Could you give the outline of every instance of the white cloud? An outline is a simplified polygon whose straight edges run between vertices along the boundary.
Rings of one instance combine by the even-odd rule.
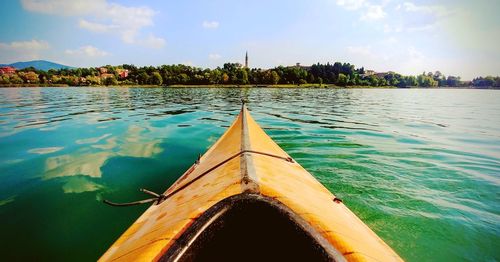
[[[348,46],[347,48],[348,52],[353,53],[366,55],[370,53],[371,53],[371,46]]]
[[[0,42],[0,59],[2,62],[13,61],[27,60],[40,59],[40,52],[41,52],[50,48],[48,42],[40,40],[31,40],[29,41],[15,41],[7,43]]]
[[[402,7],[403,7],[405,11],[410,12],[419,12],[431,14],[438,16],[444,16],[448,14],[449,14],[449,12],[444,6],[432,5],[426,6],[424,5],[418,6],[413,3],[409,2],[405,2]]]
[[[336,3],[339,6],[351,11],[357,11],[361,12],[360,20],[365,21],[373,21],[381,19],[385,17],[387,13],[382,9],[389,1],[382,1],[380,5],[375,5],[366,0],[337,0]]]
[[[420,51],[417,50],[414,46],[410,46],[408,49],[408,53],[410,60],[414,61],[415,62],[423,62],[425,58],[424,54]]]
[[[381,19],[385,17],[387,15],[386,14],[383,9],[382,6],[378,5],[367,5],[366,8],[365,12],[362,15],[360,19],[366,21],[372,21]]]
[[[203,21],[202,26],[203,27],[207,29],[215,29],[219,27],[219,22],[215,21]]]
[[[216,54],[209,54],[209,59],[212,60],[217,60],[221,58],[221,55],[219,54],[214,53]]]
[[[392,26],[388,24],[385,24],[383,28],[383,31],[386,33],[394,33],[392,32],[398,33],[403,31],[403,29],[402,25],[398,25]]]
[[[405,2],[402,4],[398,4],[394,9],[398,12],[393,19],[393,25],[386,24],[384,27],[384,32],[388,33],[411,32],[435,30],[441,23],[444,20],[452,14],[456,12],[455,9],[439,5],[417,5],[411,2]]]
[[[408,46],[397,51],[388,63],[391,64],[391,68],[395,68],[400,73],[407,75],[415,75],[419,74],[424,71],[432,71],[436,70],[440,66],[436,65],[440,62],[436,59],[433,59],[425,56],[423,52],[419,50],[414,46]]]
[[[70,1],[60,0],[22,0],[22,4],[23,8],[29,11],[47,14],[71,16],[81,17],[78,23],[80,28],[96,33],[107,33],[119,36],[123,42],[130,44],[138,44],[157,48],[164,46],[165,40],[152,34],[145,40],[140,40],[145,36],[140,32],[146,27],[154,26],[153,18],[156,13],[153,9],[144,6],[136,7],[132,7],[114,3],[110,3],[105,0],[74,0]]]
[[[95,47],[90,45],[85,45],[87,46],[83,46],[75,50],[66,50],[65,53],[69,55],[85,56],[92,57],[100,57],[109,55],[109,53],[105,51],[99,49]]]
[[[84,19],[80,19],[79,23],[79,27],[90,31],[92,32],[101,33],[109,32],[113,29],[117,29],[118,27],[114,25],[108,25],[97,23],[91,22]]]
[[[366,57],[371,58],[375,58],[376,56],[376,54],[372,51],[372,47],[369,45],[365,45],[367,46],[349,46],[347,47],[347,51],[351,54]]]
[[[355,10],[359,9],[363,7],[365,3],[365,0],[338,0],[336,1],[337,5],[341,6],[348,10]]]
[[[30,41],[16,41],[9,43],[1,43],[0,41],[0,49],[9,50],[29,51],[34,50],[40,50],[47,49],[49,48],[49,44],[45,41],[32,40]]]
[[[388,45],[393,44],[395,44],[399,42],[399,40],[395,37],[391,37],[387,38],[382,41],[383,43]]]
[[[166,44],[166,43],[165,39],[158,37],[157,37],[152,34],[151,34],[146,38],[138,41],[139,45],[140,44],[147,47],[152,48],[158,49],[163,48]]]
[[[347,59],[351,62],[357,65],[362,66],[366,69],[371,69],[378,72],[395,71],[404,75],[413,75],[420,74],[423,70],[428,71],[434,68],[439,68],[437,60],[424,54],[423,50],[413,45],[406,45],[398,39],[393,37],[389,37],[382,40],[377,40],[373,41],[368,45],[349,46],[346,49],[348,55]]]
[[[138,40],[138,36],[142,28],[153,25],[153,17],[155,13],[153,10],[147,7],[127,7],[117,4],[106,4],[106,8],[97,13],[97,19],[104,20],[104,22],[97,22],[89,21],[85,19],[81,19],[79,23],[80,27],[89,31],[99,33],[114,33],[119,35],[123,42],[130,44],[138,43],[142,44],[145,40]],[[153,40],[157,43],[161,41],[159,37],[150,36],[149,41]],[[158,44],[154,44],[153,46],[158,46]]]
[[[90,14],[96,12],[106,7],[106,0],[74,0],[70,1],[62,0],[21,0],[21,3],[24,9],[33,12],[48,14],[53,14],[69,16]]]

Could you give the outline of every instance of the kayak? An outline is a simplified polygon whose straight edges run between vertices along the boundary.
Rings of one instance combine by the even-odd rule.
[[[212,147],[202,156],[135,221],[101,257],[100,261],[268,261],[274,260],[295,261],[403,261],[395,252],[336,197],[273,141],[252,118],[244,103],[234,122]]]

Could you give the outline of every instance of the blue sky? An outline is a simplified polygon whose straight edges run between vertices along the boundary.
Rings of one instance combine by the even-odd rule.
[[[339,61],[352,63],[359,67],[381,71],[391,70],[405,74],[418,74],[422,72],[439,70],[446,75],[458,75],[467,80],[480,75],[500,75],[500,0],[457,1],[379,0],[319,0],[304,1],[269,0],[239,1],[231,0],[195,1],[71,0],[7,0],[1,2],[0,18],[3,25],[0,29],[0,63],[44,59],[74,66],[93,66],[128,63],[139,65],[153,65],[182,63],[202,67],[219,67],[225,62],[243,62],[245,50],[249,51],[250,67],[267,68],[282,65],[322,63]]]

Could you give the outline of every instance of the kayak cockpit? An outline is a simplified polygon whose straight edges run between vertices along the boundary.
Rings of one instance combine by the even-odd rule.
[[[226,199],[213,206],[191,225],[169,250],[161,257],[159,261],[324,261],[345,260],[342,256],[322,239],[322,237],[310,230],[307,224],[302,221],[284,206],[275,200],[252,194],[240,194]]]

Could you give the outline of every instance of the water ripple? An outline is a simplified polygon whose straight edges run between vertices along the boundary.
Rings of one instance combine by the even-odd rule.
[[[140,186],[162,191],[223,133],[237,114],[241,98],[246,99],[253,116],[272,138],[329,189],[338,196],[365,222],[407,260],[499,260],[500,210],[500,92],[491,90],[287,89],[224,89],[104,88],[22,88],[0,90],[0,215],[13,218],[22,213],[26,217],[42,217],[47,221],[60,221],[50,228],[51,236],[40,235],[39,223],[21,223],[10,221],[0,228],[3,234],[21,247],[32,246],[50,239],[52,244],[36,250],[41,255],[59,254],[57,247],[66,241],[67,234],[88,246],[91,251],[81,255],[94,261],[102,251],[102,242],[88,241],[89,233],[80,230],[87,225],[98,228],[108,245],[143,211],[138,208],[124,216],[104,209],[95,201],[105,194],[121,194],[128,201]],[[67,220],[75,222],[72,228],[58,226]],[[121,225],[111,228],[98,225],[115,224],[121,220]],[[32,199],[43,199],[35,208]],[[36,244],[25,239],[39,239]],[[3,249],[1,253],[18,252]]]

